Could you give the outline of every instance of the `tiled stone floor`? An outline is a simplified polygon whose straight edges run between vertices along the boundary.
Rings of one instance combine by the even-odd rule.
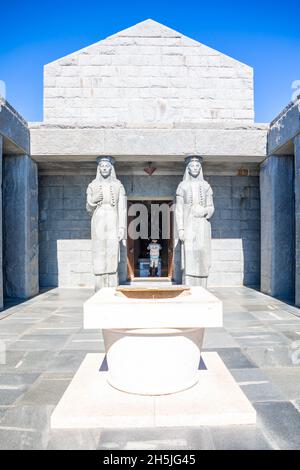
[[[70,430],[50,431],[49,426],[50,416],[87,352],[94,351],[103,352],[103,342],[96,332],[82,329],[82,303],[93,293],[87,289],[53,289],[21,304],[10,307],[0,314],[0,346],[6,344],[6,354],[0,349],[0,449],[144,449],[148,450],[163,449],[300,449],[300,310],[249,288],[236,288],[216,288],[210,290],[224,302],[224,328],[205,331],[205,349],[217,351],[257,411],[257,426],[239,426],[160,429]]]

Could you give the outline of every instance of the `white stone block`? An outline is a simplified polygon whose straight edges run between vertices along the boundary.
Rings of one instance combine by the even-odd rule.
[[[79,87],[81,86],[80,81],[80,77],[67,77],[57,76],[56,79],[56,85],[59,87]]]
[[[202,55],[198,54],[200,55],[195,55],[187,56],[186,59],[186,66],[200,67],[203,66],[210,66],[219,67],[220,65],[220,58],[217,56],[208,56]]]
[[[94,288],[95,284],[95,278],[94,273],[93,275],[91,271],[90,273],[81,273],[80,278],[80,282],[83,287],[85,287]]]
[[[92,428],[162,427],[171,426],[209,426],[255,424],[256,420],[256,413],[254,408],[241,390],[217,353],[208,352],[201,355],[206,369],[199,370],[199,380],[196,386],[182,392],[164,396],[150,396],[129,394],[116,390],[107,383],[107,372],[102,366],[105,354],[88,354],[73,379],[51,416],[51,429]]]
[[[57,251],[59,252],[66,251],[70,252],[74,251],[86,251],[90,252],[91,250],[91,240],[81,240],[72,239],[68,240],[57,240]]]
[[[186,64],[186,57],[182,55],[174,55],[176,54],[169,55],[165,54],[163,55],[162,56],[162,65],[165,66],[182,66]]]
[[[92,264],[88,262],[80,262],[81,261],[74,263],[75,262],[70,263],[69,266],[70,272],[73,273],[86,273],[88,274],[92,272]],[[78,257],[78,254],[76,252],[76,258],[73,258],[73,261]]]
[[[239,273],[243,272],[243,264],[239,261],[227,260],[225,261],[221,261],[213,263],[211,269],[211,273]]]
[[[238,261],[243,262],[243,251],[241,250],[227,250],[225,247],[224,251],[219,251],[218,254],[219,252],[218,256],[220,261]]]
[[[46,77],[56,77],[60,76],[61,72],[61,67],[59,64],[55,64],[52,63],[44,65],[44,73]]]
[[[49,74],[46,75],[45,73],[43,82],[44,88],[44,90],[49,88],[50,87],[55,87],[56,83],[56,80],[54,76],[50,76],[50,74]]]
[[[81,76],[82,72],[82,68],[80,66],[74,65],[75,66],[61,67],[61,70],[59,71],[59,75],[63,77],[72,77]]]
[[[203,288],[199,287],[190,287],[190,293],[170,299],[154,299],[151,303],[151,299],[132,299],[128,298],[123,295],[115,295],[115,288],[103,288],[84,303],[84,327],[88,329],[123,328],[167,328],[171,326],[184,328],[193,327],[211,327],[222,326],[222,302]],[[184,317],[182,314],[183,308],[185,312]]]
[[[213,129],[209,128],[181,129],[104,129],[100,128],[66,129],[36,127],[32,126],[30,130],[31,136],[31,151],[33,158],[48,158],[59,155],[80,155],[87,159],[87,154],[93,158],[99,154],[99,148],[103,155],[108,154],[124,156],[135,155],[137,159],[144,155],[149,155],[167,158],[176,156],[181,157],[190,153],[198,153],[208,158],[213,158],[217,155],[226,161],[231,161],[236,158],[241,158],[246,155],[257,161],[264,159],[266,152],[266,142],[267,128],[250,127],[245,129]]]
[[[59,265],[65,266],[66,263],[71,263],[72,261],[72,260],[76,259],[77,255],[77,252],[75,251],[58,251],[57,254],[58,265],[61,266]]]

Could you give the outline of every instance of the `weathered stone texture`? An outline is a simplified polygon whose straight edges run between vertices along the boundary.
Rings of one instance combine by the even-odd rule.
[[[38,186],[37,165],[26,155],[13,156],[12,154],[4,157],[3,176],[3,199],[4,221],[3,228],[4,280],[4,291],[6,296],[10,297],[27,298],[37,294],[39,289],[38,272]]]
[[[29,154],[30,148],[30,140],[28,127],[27,123],[9,103],[0,95],[0,134],[3,138],[3,153],[8,154]]]
[[[261,291],[270,295],[289,298],[293,298],[294,294],[294,261],[295,257],[294,236],[294,159],[290,156],[270,156],[261,164],[260,179],[261,201]]]
[[[253,122],[253,79],[252,68],[162,25],[151,20],[147,20],[81,50],[46,65],[44,69],[44,103],[45,121],[59,123],[82,123],[97,122],[145,125],[155,122],[165,123],[211,121]]]
[[[208,129],[208,124],[201,128],[189,128],[188,123],[181,128],[159,129],[159,122],[155,122],[152,129],[136,129],[89,127],[75,128],[67,128],[56,126],[47,126],[43,124],[32,124],[30,128],[31,138],[31,154],[34,159],[41,162],[59,158],[63,160],[75,160],[74,156],[80,156],[88,160],[95,160],[95,156],[103,155],[126,156],[135,156],[137,161],[143,156],[158,157],[161,162],[167,156],[176,157],[182,160],[183,155],[196,154],[211,158],[219,158],[230,161],[234,160],[247,163],[251,161],[263,161],[266,155],[267,125],[242,126],[235,129],[229,126],[225,129],[217,127]]]
[[[298,99],[289,103],[287,107],[278,115],[270,125],[270,129],[268,135],[268,155],[277,154],[285,155],[286,154],[292,155],[294,153],[293,140],[300,131],[300,96]]]
[[[212,219],[212,266],[208,281],[208,286],[221,285],[225,286],[238,285],[250,285],[255,286],[259,285],[260,271],[260,212],[259,189],[259,178],[252,176],[247,177],[225,176],[210,176],[206,178],[213,190],[214,196],[215,213]]]
[[[39,265],[41,286],[54,286],[58,285],[68,287],[83,285],[94,286],[94,281],[91,273],[90,218],[86,211],[86,188],[90,180],[91,176],[67,175],[65,176],[43,176],[39,178],[39,240],[40,252]]]
[[[3,244],[2,235],[2,229],[3,225],[2,220],[2,171],[3,162],[2,157],[2,137],[0,134],[0,188],[1,186],[0,195],[0,310],[4,309],[3,308],[3,249],[2,242]]]
[[[92,274],[90,235],[90,219],[85,210],[86,197],[85,190],[92,176],[69,175],[44,175],[39,178],[40,228],[40,283],[42,287],[58,285],[68,287],[85,286],[94,287],[94,280]],[[215,214],[212,220],[213,262],[208,285],[259,285],[260,277],[260,216],[259,183],[258,177],[206,176],[214,192]],[[139,176],[119,175],[128,196],[153,198],[174,196],[177,186],[183,176]],[[126,275],[126,253],[121,249],[121,264],[119,272],[120,280],[124,283]],[[175,264],[176,276],[178,280],[178,249]]]
[[[295,258],[295,302],[297,306],[300,306],[300,134],[298,134],[294,140],[295,171],[295,251],[296,249]]]

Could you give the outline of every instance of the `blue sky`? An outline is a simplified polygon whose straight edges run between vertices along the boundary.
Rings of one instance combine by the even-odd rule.
[[[300,1],[279,2],[266,0],[248,2],[236,1],[165,0],[137,1],[116,0],[110,1],[94,0],[74,1],[60,0],[18,1],[10,0],[1,4],[0,49],[0,79],[6,83],[6,99],[29,121],[42,121],[43,65],[65,55],[95,42],[146,19],[151,18],[253,67],[254,71],[256,122],[270,122],[293,97],[292,83],[298,79],[296,86],[300,93]]]

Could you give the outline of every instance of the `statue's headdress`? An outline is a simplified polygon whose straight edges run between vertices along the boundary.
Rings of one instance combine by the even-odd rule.
[[[96,162],[97,160],[97,165],[102,161],[107,161],[113,165],[115,164],[115,159],[113,157],[109,156],[99,156],[98,158],[97,156]]]
[[[105,161],[110,163],[112,167],[111,168],[111,173],[109,179],[105,181],[115,181],[116,179],[116,175],[114,166],[115,164],[115,160],[113,157],[109,156],[100,156],[96,158],[97,164],[97,170],[96,181],[97,181],[103,180],[103,178],[100,171],[99,164],[100,162]]]
[[[190,162],[194,160],[199,161],[202,165],[203,161],[203,157],[198,155],[190,155],[192,156],[187,156],[185,159],[185,165],[187,166]]]
[[[199,155],[190,155],[192,156],[187,156],[185,159],[185,164],[186,166],[184,175],[183,180],[186,181],[191,179],[188,168],[188,164],[193,161],[197,161],[200,162],[201,166],[199,177],[200,180],[203,180],[203,174],[202,167],[203,157]]]

